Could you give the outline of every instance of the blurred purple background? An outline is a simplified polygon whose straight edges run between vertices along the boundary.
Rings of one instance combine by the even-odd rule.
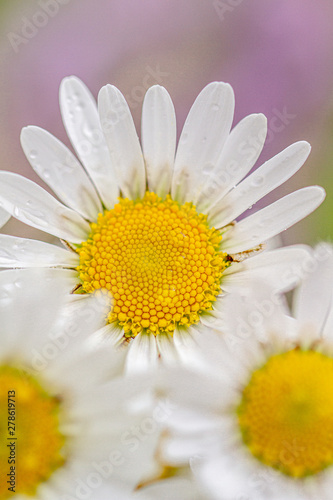
[[[61,120],[58,104],[58,87],[63,77],[73,74],[82,78],[96,96],[100,87],[107,83],[117,85],[129,101],[139,132],[142,99],[147,88],[156,83],[166,86],[174,101],[180,131],[189,108],[202,87],[214,79],[232,83],[236,96],[235,123],[245,115],[254,112],[263,112],[268,116],[269,130],[268,139],[260,163],[296,140],[307,139],[313,146],[311,156],[301,171],[290,181],[263,201],[272,201],[292,190],[310,184],[322,184],[327,191],[327,199],[318,211],[282,235],[285,243],[304,242],[315,243],[321,239],[333,239],[333,185],[331,171],[333,163],[332,133],[333,129],[333,3],[329,0],[222,0],[159,0],[45,0],[18,2],[1,0],[0,5],[2,35],[0,41],[1,70],[0,89],[1,110],[0,121],[0,143],[1,169],[18,172],[44,185],[32,171],[20,148],[19,135],[22,127],[29,124],[42,126],[68,144]],[[51,241],[51,237],[11,220],[2,231]]]

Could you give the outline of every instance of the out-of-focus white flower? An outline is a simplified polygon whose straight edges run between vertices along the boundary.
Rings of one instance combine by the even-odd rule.
[[[243,300],[230,295],[225,304],[230,307],[230,322],[225,321],[224,335],[201,343],[201,351],[208,362],[205,374],[175,373],[164,379],[173,395],[171,399],[179,405],[172,417],[169,435],[165,441],[164,458],[178,465],[191,461],[194,474],[210,492],[210,497],[215,499],[244,498],[251,500],[281,500],[285,498],[299,500],[329,500],[332,494],[333,482],[333,347],[332,339],[333,325],[333,246],[322,245],[313,251],[303,283],[298,291],[294,307],[294,317],[287,316],[277,304],[269,309],[267,305],[272,296],[262,283],[255,298]],[[247,324],[247,335],[238,340],[237,349],[227,340],[229,335],[237,336],[237,315],[243,326]],[[255,325],[253,311],[260,312]]]
[[[14,498],[63,499],[84,498],[105,499],[104,490],[110,495],[119,490],[130,493],[147,477],[160,471],[155,459],[155,453],[161,427],[172,411],[162,399],[157,402],[148,376],[124,376],[125,352],[114,351],[110,346],[97,347],[92,341],[91,333],[101,327],[101,302],[91,295],[89,300],[66,303],[68,284],[68,277],[53,269],[40,270],[8,270],[0,273],[0,422],[1,428],[0,465],[1,471],[0,498]]]

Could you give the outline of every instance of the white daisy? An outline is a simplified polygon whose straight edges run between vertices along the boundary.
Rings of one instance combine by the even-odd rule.
[[[65,127],[79,160],[60,142],[45,130],[32,126],[22,129],[21,141],[24,151],[34,170],[53,189],[60,202],[34,183],[14,173],[0,172],[0,205],[19,220],[58,237],[66,243],[67,249],[37,241],[0,235],[0,265],[4,267],[46,266],[73,269],[77,272],[72,285],[85,294],[101,288],[111,291],[113,302],[108,321],[118,333],[116,338],[130,342],[131,365],[143,354],[150,359],[156,359],[159,353],[177,358],[177,347],[183,342],[178,327],[200,326],[203,318],[219,307],[223,293],[235,284],[245,287],[250,274],[265,274],[267,279],[281,273],[305,257],[303,249],[288,248],[256,256],[243,266],[237,262],[263,248],[265,242],[312,212],[324,199],[324,190],[318,186],[307,187],[292,193],[236,223],[236,219],[257,201],[291,177],[302,166],[310,151],[310,145],[303,141],[293,144],[246,177],[260,154],[266,135],[266,118],[261,114],[248,115],[230,133],[234,108],[234,94],[229,84],[214,82],[205,87],[192,106],[181,134],[176,154],[176,121],[172,102],[165,88],[155,86],[149,89],[144,100],[142,115],[142,150],[126,100],[114,86],[107,85],[99,92],[98,109],[90,92],[76,77],[63,80],[60,91],[60,104]],[[287,279],[282,288],[291,287]]]
[[[210,492],[210,498],[225,500],[232,498],[245,498],[249,500],[331,500],[333,488],[333,307],[333,247],[324,245],[314,251],[307,267],[303,268],[305,279],[299,291],[293,318],[288,317],[277,305],[265,315],[263,307],[272,296],[268,289],[256,296],[256,302],[230,296],[226,298],[226,305],[231,308],[229,327],[225,321],[225,334],[238,336],[235,314],[248,326],[248,336],[233,349],[223,336],[217,336],[207,350],[207,339],[201,343],[201,352],[205,352],[208,361],[207,374],[198,377],[193,373],[172,375],[168,383],[178,408],[172,417],[169,436],[164,453],[167,460],[179,465],[191,457],[193,470]],[[251,318],[251,313],[261,311],[261,320],[256,327]],[[315,271],[310,273],[311,263]]]
[[[83,498],[106,499],[118,488],[125,492],[132,491],[146,476],[156,472],[154,456],[160,423],[154,412],[156,405],[150,394],[149,378],[122,376],[125,356],[106,347],[92,350],[90,333],[100,326],[99,304],[93,298],[64,307],[63,300],[68,284],[66,273],[55,278],[55,269],[45,270],[11,270],[0,273],[0,341],[1,345],[0,360],[0,498],[70,500]],[[161,421],[168,416],[159,401]]]

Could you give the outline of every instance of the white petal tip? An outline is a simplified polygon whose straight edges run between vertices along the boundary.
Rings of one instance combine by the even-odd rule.
[[[303,150],[307,157],[309,155],[311,150],[311,146],[307,141],[303,140],[295,143],[299,148],[301,150]]]
[[[99,92],[99,96],[101,96],[109,94],[117,93],[121,93],[118,88],[113,85],[109,84],[106,84],[101,88]]]
[[[264,124],[267,125],[267,118],[265,114],[261,113],[258,113],[253,115],[254,121],[260,121]]]
[[[29,135],[34,132],[40,131],[40,130],[45,132],[44,129],[41,128],[37,126],[31,125],[24,127],[21,129],[20,138],[21,140]]]
[[[78,84],[82,85],[83,84],[82,80],[80,80],[77,76],[73,75],[69,76],[68,76],[64,78],[63,78],[60,84],[60,90],[66,85],[72,83]]]
[[[323,201],[326,197],[326,192],[324,188],[320,186],[312,186],[314,191],[315,189],[318,195],[318,200],[319,198]]]

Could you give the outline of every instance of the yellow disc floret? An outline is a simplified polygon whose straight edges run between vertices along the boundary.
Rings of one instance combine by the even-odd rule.
[[[295,349],[278,355],[272,356],[263,367],[255,371],[244,391],[241,403],[238,408],[238,419],[244,441],[254,456],[264,463],[292,477],[299,478],[315,474],[333,464],[333,359],[316,351]]]
[[[148,191],[143,199],[134,201],[127,199],[120,199],[113,209],[98,215],[97,223],[91,224],[91,232],[87,240],[77,248],[80,258],[79,271],[83,292],[89,293],[101,289],[109,290],[113,298],[113,305],[108,318],[109,322],[117,321],[123,328],[126,337],[133,337],[143,330],[148,330],[156,334],[163,332],[173,333],[176,325],[190,325],[199,321],[199,314],[210,309],[220,290],[220,284],[223,272],[230,263],[226,254],[219,250],[221,239],[220,233],[207,225],[207,216],[197,213],[192,203],[180,205],[168,196],[164,201],[155,194]]]
[[[6,364],[0,368],[0,474],[1,478],[0,485],[0,499],[4,500],[16,494],[29,495],[35,495],[38,486],[49,478],[53,472],[63,465],[65,460],[63,449],[65,439],[59,430],[59,421],[60,403],[57,398],[50,395],[44,390],[36,379],[18,369]]]

